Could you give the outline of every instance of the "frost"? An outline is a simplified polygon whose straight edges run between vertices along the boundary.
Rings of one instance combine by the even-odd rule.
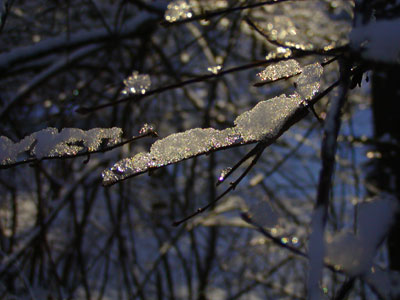
[[[18,143],[14,143],[6,137],[0,137],[0,159],[1,165],[8,165],[16,162],[19,155],[25,153],[31,158],[41,159],[47,157],[54,157],[71,156],[83,151],[93,152],[100,149],[103,144],[108,147],[116,144],[121,141],[122,130],[116,127],[103,129],[101,128],[96,128],[85,131],[75,128],[65,128],[60,132],[55,128],[50,127],[34,133],[26,137]]]
[[[296,81],[297,88],[296,90],[303,100],[309,100],[319,91],[320,85],[320,81],[323,71],[323,67],[318,63],[314,63],[304,67],[301,74]]]
[[[123,81],[124,85],[125,83],[125,87],[122,91],[123,94],[130,94],[128,93],[137,94],[145,94],[151,85],[151,80],[149,75],[145,74],[141,74],[140,75],[138,71],[133,71],[132,75]]]
[[[380,62],[394,64],[400,64],[400,19],[394,19],[392,20],[386,20],[371,22],[366,25],[354,28],[350,34],[350,44],[351,48],[361,54],[364,59]]]
[[[371,267],[374,256],[378,247],[385,237],[394,218],[397,208],[397,203],[395,198],[387,194],[382,194],[376,197],[370,202],[361,204],[359,208],[358,231],[358,235],[345,231],[340,233],[332,237],[327,238],[326,243],[327,252],[325,258],[326,262],[334,265],[336,269],[345,271],[348,274],[354,276],[363,274]]]
[[[165,13],[165,20],[169,22],[174,22],[178,20],[190,18],[192,17],[192,12],[190,11],[191,7],[185,0],[175,0],[168,4],[167,9]]]
[[[282,95],[281,96],[260,102],[252,109],[238,116],[234,122],[238,131],[244,138],[245,142],[252,141],[258,141],[272,139],[278,135],[287,119],[291,117],[295,111],[299,107],[300,99],[299,97]]]
[[[266,81],[264,80],[273,81],[283,78],[288,78],[294,75],[298,74],[302,72],[302,70],[299,64],[296,60],[292,59],[290,59],[285,61],[281,61],[275,64],[270,65],[257,75],[259,76],[261,80]]]

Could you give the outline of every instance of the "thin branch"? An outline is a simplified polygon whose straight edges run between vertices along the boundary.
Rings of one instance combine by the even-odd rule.
[[[309,243],[310,263],[308,285],[309,299],[313,299],[319,295],[319,282],[322,276],[324,245],[323,237],[328,214],[329,202],[329,197],[331,192],[332,180],[334,172],[336,148],[337,148],[337,139],[341,123],[341,111],[347,97],[350,81],[350,67],[347,62],[343,58],[340,62],[340,68],[341,74],[340,79],[341,83],[341,87],[339,96],[333,99],[324,127],[324,134],[321,147],[322,168],[320,172],[319,182],[317,194],[317,198],[313,214],[312,223],[312,231]]]
[[[167,27],[175,25],[178,25],[199,20],[208,20],[214,17],[227,14],[238,11],[255,8],[258,7],[268,5],[272,5],[284,2],[293,1],[305,1],[303,0],[267,0],[269,1],[265,1],[258,3],[256,3],[245,5],[233,7],[220,9],[212,11],[207,11],[203,14],[197,15],[190,18],[179,20],[172,22],[165,21],[165,20],[161,22],[161,25]]]
[[[87,107],[82,106],[75,111],[81,114],[86,114],[91,113],[98,110],[123,103],[131,101],[135,101],[137,102],[147,97],[167,91],[183,87],[190,84],[206,81],[212,79],[218,78],[226,75],[232,73],[243,71],[249,69],[267,64],[289,59],[295,57],[289,57],[285,58],[276,58],[258,61],[243,65],[224,70],[216,74],[206,74],[180,82],[173,84],[157,88],[149,91],[144,94],[139,95],[135,95],[121,99],[120,100],[103,104],[97,106]],[[306,56],[301,54],[298,57]]]
[[[9,52],[0,54],[0,76],[3,76],[16,65],[24,63],[41,57],[70,49],[72,49],[95,43],[99,43],[136,36],[143,35],[154,27],[155,21],[160,17],[144,12],[140,14],[140,15],[125,23],[123,29],[110,35],[108,31],[103,28],[90,31],[82,31],[71,35],[69,40],[63,36],[47,39],[33,45],[16,48]]]
[[[235,181],[231,183],[230,187],[226,189],[223,193],[203,207],[197,209],[197,211],[188,216],[181,220],[173,222],[172,226],[178,226],[183,223],[198,215],[202,213],[209,208],[213,206],[228,193],[236,188],[236,187],[246,175],[247,175],[257,162],[266,147],[266,146],[261,143],[260,142],[254,149],[258,148],[254,158],[251,163],[241,175]],[[261,145],[260,147],[256,147],[259,145]]]
[[[304,53],[308,55],[338,55],[336,54],[341,53],[344,51],[349,47],[347,46],[343,46],[327,50],[321,49],[303,49],[283,43],[277,40],[272,38],[267,34],[264,32],[254,23],[247,17],[245,17],[245,19],[246,23],[258,33],[268,40],[267,41],[279,47],[289,48],[292,52],[297,53]]]

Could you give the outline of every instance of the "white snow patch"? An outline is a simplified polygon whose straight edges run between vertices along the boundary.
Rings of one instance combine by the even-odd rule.
[[[363,274],[371,267],[373,259],[379,246],[384,239],[388,231],[393,220],[398,207],[396,198],[388,194],[383,193],[373,198],[372,201],[364,203],[359,206],[359,214],[357,228],[357,235],[347,231],[343,231],[332,237],[328,237],[326,241],[326,254],[325,258],[326,262],[332,264],[336,268],[344,271],[351,276],[355,276]]]
[[[400,19],[394,19],[392,20],[372,21],[365,25],[354,28],[350,34],[350,45],[353,50],[360,53],[363,58],[367,60],[392,64],[400,64]]]

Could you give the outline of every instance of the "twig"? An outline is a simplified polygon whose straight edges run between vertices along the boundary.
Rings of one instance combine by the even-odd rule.
[[[267,64],[289,59],[294,57],[289,57],[285,58],[276,58],[258,61],[243,65],[224,70],[216,74],[207,74],[203,75],[173,84],[154,89],[149,91],[144,94],[140,95],[135,95],[121,99],[117,101],[102,104],[97,106],[87,107],[82,106],[75,111],[81,114],[87,114],[108,107],[117,105],[125,102],[132,101],[138,101],[150,96],[167,91],[183,87],[190,84],[201,82],[221,77],[231,73],[243,71],[252,68],[260,66]],[[302,53],[295,57],[300,57],[304,56]]]
[[[251,163],[241,175],[233,182],[231,184],[223,193],[203,207],[197,209],[197,211],[188,216],[181,220],[173,222],[172,226],[178,226],[181,224],[202,213],[206,210],[214,205],[227,194],[232,190],[234,190],[236,187],[241,181],[250,171],[257,162],[266,147],[265,145],[263,146],[257,147],[259,144],[263,145],[264,144],[260,143],[252,150],[258,148],[254,158]]]
[[[207,20],[220,15],[231,13],[237,11],[255,8],[256,7],[268,5],[272,5],[284,2],[293,1],[300,1],[298,0],[267,0],[269,1],[265,1],[258,3],[256,3],[245,5],[215,10],[213,11],[208,11],[203,14],[197,15],[190,18],[179,20],[172,22],[165,21],[165,20],[161,22],[161,25],[167,27],[175,25],[178,25],[199,20]],[[299,0],[302,1],[304,0]]]

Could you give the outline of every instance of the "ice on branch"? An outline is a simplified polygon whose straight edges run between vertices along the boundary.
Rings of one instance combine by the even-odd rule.
[[[41,159],[47,157],[55,157],[72,156],[85,151],[89,153],[102,149],[102,147],[109,147],[121,142],[122,129],[118,128],[96,128],[86,131],[75,128],[64,128],[59,133],[58,129],[49,127],[40,131],[36,132],[16,143],[4,136],[0,137],[0,164],[3,166],[30,159]]]
[[[353,50],[361,54],[362,57],[367,60],[392,64],[400,64],[400,19],[394,19],[392,20],[386,20],[371,22],[366,25],[355,27],[350,34],[350,45]]]
[[[383,241],[393,221],[398,208],[397,199],[391,195],[382,193],[381,195],[375,197],[372,201],[361,204],[359,208],[359,214],[357,228],[357,235],[345,231],[326,239],[326,248],[325,261],[333,265],[336,269],[341,270],[352,276],[360,275],[367,271],[371,266],[378,247]]]
[[[320,85],[320,80],[323,73],[323,67],[318,63],[311,64],[304,67],[300,76],[297,78],[296,83],[297,88],[296,89],[297,92],[303,100],[309,100],[319,91]]]
[[[145,94],[150,87],[151,85],[151,80],[149,75],[145,74],[141,74],[140,75],[138,71],[133,71],[132,75],[123,81],[125,87],[122,91],[122,94]]]
[[[308,80],[305,79],[298,82],[298,89],[306,98],[302,99],[298,92],[288,96],[284,95],[260,102],[252,109],[243,113],[236,118],[234,122],[235,126],[224,130],[218,130],[211,128],[196,128],[180,133],[173,134],[155,142],[148,153],[140,153],[130,158],[124,159],[114,164],[111,168],[104,170],[102,174],[103,180],[103,185],[107,186],[130,177],[146,172],[146,171],[182,161],[192,157],[204,154],[228,147],[262,141],[267,143],[276,139],[282,134],[291,119],[298,109],[303,108],[303,100],[307,99],[318,91],[320,77],[314,74],[322,75],[322,67],[318,64],[313,64],[304,68],[306,75],[313,77]]]
[[[261,80],[266,81],[274,81],[283,78],[288,78],[294,75],[298,74],[302,72],[301,68],[299,64],[296,60],[292,59],[290,59],[285,61],[281,61],[275,64],[270,65],[257,75],[259,76]]]
[[[165,13],[165,20],[169,22],[174,22],[178,20],[190,18],[192,17],[191,6],[184,0],[176,0],[171,2],[170,2],[167,7],[167,11]]]

